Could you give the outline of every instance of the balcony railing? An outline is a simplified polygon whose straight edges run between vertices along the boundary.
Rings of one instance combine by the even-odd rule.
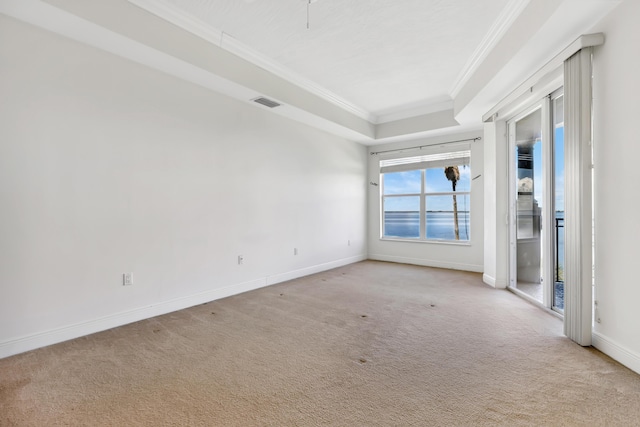
[[[564,282],[564,230],[560,231],[561,228],[564,228],[564,218],[560,218],[556,217],[555,222],[555,282]]]

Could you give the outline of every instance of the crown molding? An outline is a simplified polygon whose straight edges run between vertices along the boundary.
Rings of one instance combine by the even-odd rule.
[[[377,113],[376,116],[375,124],[382,124],[391,122],[434,113],[445,110],[453,109],[454,101],[447,96],[428,100],[413,104],[414,105],[404,105],[396,109],[393,109]]]
[[[162,1],[152,0],[126,0],[129,2],[177,26],[178,26],[203,39],[220,47],[222,40],[223,32],[212,27],[206,24],[202,21]]]
[[[232,36],[227,33],[223,33],[222,42],[220,47],[250,62],[259,67],[264,69],[313,94],[355,115],[372,123],[376,122],[376,116],[338,96],[338,95],[319,85],[314,82],[303,77],[278,62],[267,57],[250,48]]]
[[[461,90],[471,77],[477,70],[480,65],[496,45],[529,3],[531,0],[510,0],[498,17],[470,58],[455,81],[449,92],[454,100]]]
[[[554,57],[545,64],[532,75],[494,106],[491,110],[484,114],[482,118],[482,122],[490,122],[499,117],[504,116],[506,111],[511,111],[515,109],[519,101],[524,103],[529,97],[535,99],[534,96],[542,96],[554,87],[558,86],[552,82],[561,83],[563,74],[561,70],[565,61],[581,49],[603,45],[605,41],[605,37],[603,33],[594,33],[580,36]],[[525,97],[525,101],[520,98]]]
[[[126,0],[129,2],[209,42],[236,55],[261,68],[353,114],[358,117],[373,123],[376,121],[377,117],[364,109],[353,104],[325,88],[303,77],[276,61],[263,55],[244,44],[229,34],[215,28],[179,9],[161,0]]]
[[[130,38],[40,0],[0,0],[0,13],[67,38],[167,74],[245,103],[253,108],[265,108],[250,100],[265,94],[240,84],[164,52]],[[369,122],[357,120],[367,126],[354,126],[352,122],[335,121],[320,114],[316,110],[308,111],[291,104],[285,104],[271,112],[273,113],[324,131],[348,140],[368,144],[375,140],[375,126]]]

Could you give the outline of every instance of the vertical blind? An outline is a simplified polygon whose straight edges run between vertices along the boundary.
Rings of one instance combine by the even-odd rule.
[[[592,225],[591,180],[592,166],[591,133],[592,111],[591,107],[592,91],[592,48],[584,48],[565,61],[564,68],[565,162],[565,297],[564,330],[566,336],[583,346],[591,346],[592,334]]]

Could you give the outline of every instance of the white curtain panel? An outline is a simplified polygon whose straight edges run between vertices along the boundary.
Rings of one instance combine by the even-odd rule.
[[[583,48],[565,61],[564,66],[565,165],[565,295],[564,332],[570,339],[583,346],[591,346],[592,321],[592,190],[592,70],[592,48]]]

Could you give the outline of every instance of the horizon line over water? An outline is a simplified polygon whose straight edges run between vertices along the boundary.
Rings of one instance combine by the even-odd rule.
[[[420,239],[420,211],[383,211],[383,237],[391,237],[415,239]],[[455,240],[454,224],[453,217],[453,211],[432,211],[428,210],[426,217],[426,239],[443,240]],[[469,211],[458,211],[458,219],[460,240],[470,240],[470,216]],[[560,268],[564,268],[564,224],[559,226],[558,239],[556,243],[556,249],[558,253]],[[564,220],[564,210],[556,210],[555,215],[556,219]]]
[[[420,238],[420,211],[384,211],[384,218],[383,237],[391,237],[417,239]],[[442,240],[455,240],[454,211],[432,211],[428,210],[426,213],[426,221],[425,226],[427,239]],[[470,218],[469,211],[458,211],[459,240],[468,241],[470,232]]]

